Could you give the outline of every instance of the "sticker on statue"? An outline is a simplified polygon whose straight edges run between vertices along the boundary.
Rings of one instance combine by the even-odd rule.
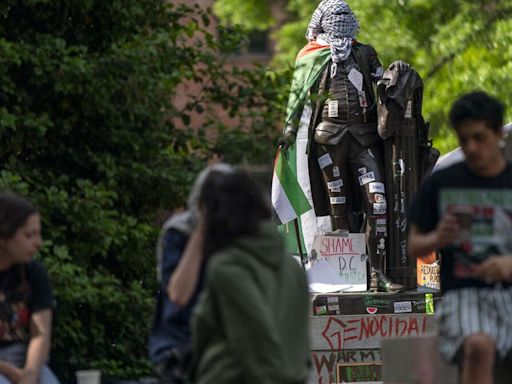
[[[328,153],[318,158],[318,162],[321,169],[323,169],[332,164],[333,164],[333,162],[331,157]]]
[[[361,176],[359,176],[359,184],[362,186],[370,183],[375,181],[375,173],[373,172],[369,172]]]
[[[385,192],[385,187],[383,183],[379,182],[373,182],[369,184],[369,192],[372,193],[380,193],[384,194]]]
[[[328,117],[334,118],[338,117],[338,100],[329,100],[328,103]]]
[[[338,179],[340,180],[335,180],[331,182],[328,183],[328,188],[330,189],[342,187],[344,184],[342,179]]]

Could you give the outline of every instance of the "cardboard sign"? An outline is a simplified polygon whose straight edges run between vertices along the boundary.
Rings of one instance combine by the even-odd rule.
[[[361,233],[352,233],[345,237],[317,235],[313,243],[313,249],[316,254],[319,261],[323,261],[323,265],[321,273],[325,276],[329,273],[332,278],[332,284],[336,284],[345,292],[367,291],[367,261],[365,239],[365,235]],[[325,271],[326,267],[331,271]]]
[[[435,254],[434,257],[426,260],[420,259],[417,260],[417,282],[419,286],[440,290],[440,268],[439,264],[435,260]]]
[[[378,383],[382,383],[381,379],[382,375],[381,372],[382,364],[377,362],[373,362],[369,363],[337,363],[337,383],[370,383],[374,384]]]

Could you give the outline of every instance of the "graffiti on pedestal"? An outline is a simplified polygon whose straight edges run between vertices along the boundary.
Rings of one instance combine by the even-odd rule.
[[[426,331],[427,316],[418,317],[417,315],[413,315],[406,317],[399,317],[386,315],[366,316],[345,320],[334,317],[329,317],[322,332],[322,336],[329,346],[331,350],[339,350],[343,349],[345,342],[354,340],[359,341],[367,339],[379,339],[396,337],[417,336],[423,335]]]

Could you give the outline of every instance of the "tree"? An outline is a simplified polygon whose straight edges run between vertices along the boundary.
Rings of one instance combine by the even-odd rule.
[[[457,145],[454,136],[447,124],[448,109],[456,97],[463,93],[476,89],[483,89],[497,96],[507,105],[512,105],[512,96],[502,84],[507,84],[511,73],[512,54],[508,42],[512,41],[512,0],[460,0],[454,1],[432,0],[362,0],[348,2],[357,16],[361,26],[359,41],[374,44],[385,66],[399,58],[410,62],[425,80],[424,114],[432,123],[436,146],[445,151]],[[289,15],[288,21],[277,29],[274,35],[277,41],[277,55],[275,61],[277,67],[290,65],[299,49],[305,43],[304,34],[311,15],[319,1],[289,0],[286,5]],[[256,0],[217,0],[215,10],[225,23],[241,22],[246,28],[265,28],[276,24],[270,11],[273,2]],[[243,8],[253,7],[252,3],[257,3],[259,11],[239,17]],[[512,119],[510,112],[507,118]]]
[[[267,148],[275,142],[273,122],[282,110],[279,89],[289,81],[259,68],[244,70],[225,66],[226,55],[243,38],[238,31],[219,29],[220,40],[205,29],[211,15],[198,7],[178,6],[158,0],[131,2],[116,0],[90,0],[75,2],[52,0],[5,0],[0,7],[0,157],[0,187],[12,189],[30,197],[40,207],[43,219],[45,243],[39,255],[49,270],[57,300],[52,363],[63,382],[69,381],[76,369],[86,367],[100,368],[106,376],[133,377],[150,373],[146,355],[146,342],[153,309],[155,262],[153,252],[158,230],[155,220],[157,212],[182,206],[192,180],[210,153],[222,151],[228,161],[239,162],[245,158],[268,163],[272,155]],[[202,85],[202,92],[190,96],[186,107],[179,111],[171,102],[181,84],[188,81]],[[228,127],[219,123],[211,111],[212,104],[220,104],[233,116],[238,116],[237,125]],[[188,129],[191,111],[206,115],[203,130]]]

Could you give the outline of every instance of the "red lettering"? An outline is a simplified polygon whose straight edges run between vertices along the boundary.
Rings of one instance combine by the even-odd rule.
[[[326,354],[321,353],[320,362],[317,353],[313,353],[313,359],[317,373],[320,374],[325,365],[326,368],[327,366],[328,371],[331,371],[334,367],[335,361],[336,363],[336,358],[335,354],[329,354],[329,360],[326,355]]]
[[[422,322],[422,333],[425,333],[426,331],[426,324],[427,316],[424,316]]]
[[[408,328],[407,333],[409,336],[414,332],[417,334],[415,335],[419,335],[419,327],[417,321],[415,317],[413,317],[409,320],[409,324]]]
[[[370,319],[368,318],[361,318],[360,323],[360,333],[359,340],[363,339],[364,338],[362,337],[367,338],[371,335],[371,328]]]
[[[322,237],[322,245],[321,254],[328,254],[330,253],[330,249],[329,242],[330,244],[329,238],[324,237],[323,239]]]
[[[379,323],[378,319],[374,318],[372,318],[371,321],[371,328],[370,326],[371,332],[371,336],[374,337],[376,336],[379,331]]]
[[[403,336],[406,334],[408,326],[408,324],[407,320],[404,320],[396,319],[395,332],[396,336]],[[400,327],[404,326],[403,327],[403,328]]]
[[[385,332],[384,329],[384,324],[387,320],[387,318],[386,316],[382,316],[380,319],[380,329],[382,337],[386,337],[388,336],[388,332]]]
[[[344,249],[348,248],[348,252],[353,252],[353,239],[351,238],[342,238],[342,252],[344,253],[347,251]]]

